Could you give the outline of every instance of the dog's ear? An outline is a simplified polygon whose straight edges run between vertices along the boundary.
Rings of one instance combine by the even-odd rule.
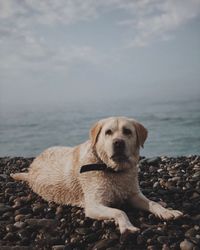
[[[98,121],[100,122],[98,122],[92,126],[92,128],[90,130],[90,138],[92,146],[93,147],[94,147],[98,139],[98,137],[101,131],[103,123],[102,125],[102,122]]]
[[[132,122],[136,130],[137,138],[138,142],[138,146],[144,147],[144,143],[146,140],[148,135],[148,131],[147,130],[142,124],[135,120],[131,119]]]

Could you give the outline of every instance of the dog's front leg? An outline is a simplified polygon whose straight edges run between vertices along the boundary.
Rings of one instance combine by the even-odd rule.
[[[118,209],[108,207],[101,204],[97,202],[98,203],[94,203],[90,202],[91,203],[86,204],[85,208],[85,212],[86,216],[91,218],[99,220],[114,219],[117,224],[119,225],[120,233],[124,235],[126,235],[130,233],[135,233],[139,231],[139,228],[133,226],[129,220],[125,212],[122,211]]]
[[[165,220],[175,219],[183,215],[182,212],[181,212],[177,210],[170,210],[165,208],[158,203],[150,200],[144,196],[141,192],[139,192],[131,195],[130,201],[132,205],[133,206],[150,212],[154,214],[155,216]]]

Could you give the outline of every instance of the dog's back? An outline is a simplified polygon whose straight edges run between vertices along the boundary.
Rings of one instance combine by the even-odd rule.
[[[46,150],[42,153],[34,160],[30,166],[28,173],[18,173],[11,175],[14,179],[28,182],[29,186],[38,194],[48,201],[53,201],[60,204],[69,204],[73,205],[82,206],[83,201],[82,200],[83,196],[81,187],[74,171],[75,171],[73,162],[74,160],[74,151],[76,151],[76,148],[64,147],[53,147]]]

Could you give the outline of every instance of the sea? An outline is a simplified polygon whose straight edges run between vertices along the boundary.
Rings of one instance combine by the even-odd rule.
[[[143,149],[142,148],[140,154],[145,157],[164,156],[176,156],[200,154],[200,99],[173,101],[168,102],[164,101],[135,101],[130,99],[124,100],[89,102],[82,102],[56,103],[49,105],[30,105],[2,106],[0,109],[0,157],[11,156],[34,157],[48,147],[59,145],[66,146],[74,146],[83,142],[88,139],[90,127],[97,121],[102,118],[113,116],[126,116],[137,119],[148,129],[148,137]]]

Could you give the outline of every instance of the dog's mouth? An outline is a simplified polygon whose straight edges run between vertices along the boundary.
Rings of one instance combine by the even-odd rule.
[[[127,162],[128,161],[128,157],[124,154],[113,154],[111,157],[111,159],[115,162],[122,163],[123,162]]]

